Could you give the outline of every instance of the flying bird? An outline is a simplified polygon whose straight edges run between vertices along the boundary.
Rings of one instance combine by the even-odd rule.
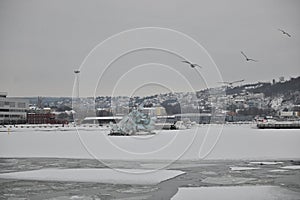
[[[75,75],[76,74],[80,73],[80,70],[74,70]]]
[[[289,37],[291,37],[291,35],[285,31],[281,29],[277,29],[281,32],[283,33],[281,34],[284,34],[288,36]]]
[[[241,80],[239,80],[231,82],[218,82],[221,83],[231,86],[236,83],[242,82],[245,80],[243,79]]]
[[[197,67],[201,68],[203,67],[195,63],[191,63],[191,62],[184,60],[186,61],[181,61],[184,63],[188,64],[193,68]]]
[[[241,51],[241,54],[245,57],[246,61],[251,61],[258,62],[258,60],[255,60],[247,57],[246,54],[243,53],[243,51]]]

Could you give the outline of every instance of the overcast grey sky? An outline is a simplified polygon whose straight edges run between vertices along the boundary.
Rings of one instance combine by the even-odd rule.
[[[224,81],[244,79],[248,82],[269,81],[273,78],[295,76],[300,76],[300,1],[296,0],[250,0],[246,1],[240,0],[217,1],[181,0],[150,1],[140,0],[117,1],[113,0],[108,1],[40,0],[17,1],[13,0],[0,0],[0,91],[8,91],[10,96],[71,96],[74,80],[73,70],[80,67],[84,59],[95,46],[109,37],[122,31],[134,28],[154,26],[173,29],[189,35],[202,45],[212,57],[218,67]],[[170,66],[191,79],[195,86],[197,82],[197,78],[191,68],[185,68],[182,72],[179,67],[186,67],[180,63],[180,58],[166,53],[159,54],[156,52],[132,53],[114,64],[105,84],[101,83],[96,95],[108,95],[114,82],[109,83],[110,77],[119,71],[119,66],[127,65],[131,67],[149,62],[161,63]],[[132,93],[132,88],[140,87],[129,80],[136,78],[132,74],[122,81],[120,89],[125,94]],[[163,79],[163,72],[158,77],[159,69],[154,65],[152,75],[149,69],[137,70],[135,75],[140,75],[144,73],[151,77],[155,77],[152,82]],[[166,77],[174,91],[184,90],[178,83],[176,75]],[[246,63],[239,51],[243,51],[250,57],[260,61],[256,63]],[[80,88],[80,93],[85,96],[92,96],[92,91],[87,88],[90,84],[86,84]],[[293,36],[290,38],[280,33],[277,28],[284,29]],[[199,84],[196,89],[204,88],[205,84]],[[174,60],[167,63],[161,60]],[[136,58],[140,62],[132,62]],[[99,64],[99,68],[105,68]],[[206,82],[199,78],[200,82]],[[119,73],[124,74],[126,70]]]

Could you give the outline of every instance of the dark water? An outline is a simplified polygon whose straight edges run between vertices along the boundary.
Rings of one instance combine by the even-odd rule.
[[[166,167],[166,169],[177,169],[186,172],[186,173],[172,179],[164,181],[156,185],[138,185],[114,184],[92,183],[70,182],[38,181],[28,181],[0,179],[0,199],[98,199],[159,199],[169,199],[177,193],[179,187],[197,187],[251,185],[271,185],[283,187],[300,193],[300,170],[295,169],[286,171],[279,171],[275,172],[271,170],[277,170],[284,166],[296,165],[300,165],[300,161],[289,160],[275,165],[255,164],[251,164],[250,161],[184,161],[176,162]],[[0,158],[0,173],[17,172],[22,171],[35,170],[45,168],[104,168],[108,166],[96,160],[76,159],[30,158]],[[168,162],[160,161],[105,161],[110,167],[121,168],[149,168],[163,165]],[[235,171],[230,170],[230,167],[255,167],[260,168],[255,170]]]

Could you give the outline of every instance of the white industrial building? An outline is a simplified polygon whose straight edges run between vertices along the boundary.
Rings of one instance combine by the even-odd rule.
[[[27,114],[26,111],[28,110],[29,106],[29,102],[30,101],[19,98],[8,98],[6,92],[0,92],[0,125],[9,124],[17,124],[26,123]]]

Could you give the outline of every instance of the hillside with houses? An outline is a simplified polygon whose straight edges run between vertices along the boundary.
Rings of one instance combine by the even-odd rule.
[[[95,99],[91,97],[77,99],[75,105],[71,97],[36,97],[20,98],[28,101],[27,116],[27,123],[68,123],[74,121],[74,113],[79,118],[83,119],[87,117],[123,116],[129,113],[131,110],[139,105],[143,104],[145,111],[154,116],[179,116],[183,115],[187,117],[196,115],[203,116],[203,120],[197,121],[200,123],[209,123],[211,115],[220,116],[224,116],[227,122],[251,121],[258,117],[265,117],[270,116],[274,118],[289,119],[287,120],[299,119],[300,115],[300,77],[285,80],[281,79],[267,82],[248,83],[233,87],[223,86],[215,88],[209,88],[194,92],[180,92],[159,94],[143,97],[134,96],[134,97],[119,96],[115,97],[107,96],[99,96]],[[24,124],[24,115],[22,121]]]

